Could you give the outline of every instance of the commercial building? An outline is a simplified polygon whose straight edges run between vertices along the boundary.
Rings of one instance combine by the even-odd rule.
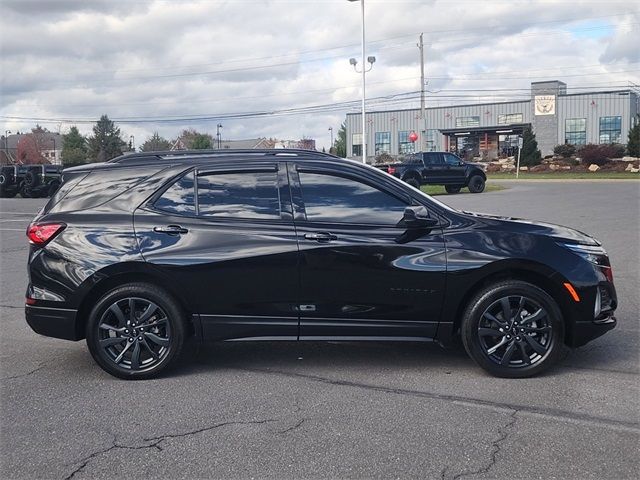
[[[371,163],[375,156],[385,153],[395,156],[416,151],[451,151],[463,156],[481,156],[490,159],[505,155],[512,155],[518,144],[518,138],[525,128],[533,128],[542,156],[552,154],[555,145],[567,143],[582,145],[589,143],[626,143],[629,129],[636,123],[640,108],[638,90],[627,89],[581,93],[567,93],[567,85],[559,80],[531,83],[531,98],[527,100],[427,108],[423,120],[420,109],[412,109],[366,112],[368,162]],[[361,113],[349,113],[346,118],[347,154],[349,158],[362,159],[362,132]],[[413,131],[419,136],[416,142],[411,142],[409,138]]]

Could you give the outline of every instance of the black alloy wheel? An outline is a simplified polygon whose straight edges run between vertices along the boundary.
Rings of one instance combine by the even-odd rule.
[[[560,311],[556,303],[547,293],[535,286],[524,282],[513,281],[500,284],[485,289],[470,303],[463,321],[462,332],[463,342],[468,353],[479,365],[494,375],[506,377],[525,377],[533,375],[547,368],[557,361],[562,348],[564,330]]]
[[[121,378],[134,379],[150,378],[157,375],[175,361],[181,353],[184,341],[184,316],[177,305],[168,294],[154,286],[145,284],[129,284],[107,293],[98,303],[91,313],[87,330],[87,343],[94,358],[101,367],[109,373]]]
[[[478,175],[473,175],[469,181],[468,188],[471,193],[480,193],[484,191],[485,187],[485,180],[482,176]]]
[[[419,190],[420,190],[420,182],[416,179],[412,177],[408,179],[407,178],[406,183],[409,185]]]
[[[462,187],[458,185],[446,185],[445,188],[446,192],[450,194],[455,194],[459,193]]]

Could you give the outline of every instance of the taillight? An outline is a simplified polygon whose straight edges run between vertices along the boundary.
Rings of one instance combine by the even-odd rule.
[[[388,167],[388,173],[392,175],[394,175],[396,173],[396,169],[397,168],[389,166],[391,167]]]
[[[31,244],[40,247],[44,246],[66,227],[66,224],[62,223],[49,223],[45,224],[31,224],[27,230],[27,236]]]
[[[611,266],[599,266],[600,269],[605,276],[609,282],[613,284],[613,272]]]

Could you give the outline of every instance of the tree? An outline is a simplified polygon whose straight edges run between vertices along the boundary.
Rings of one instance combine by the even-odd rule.
[[[535,135],[530,128],[526,128],[523,133],[523,145],[521,152],[520,165],[529,167],[537,165],[541,163],[541,153],[540,153]]]
[[[141,145],[140,149],[142,152],[161,151],[165,151],[170,149],[171,145],[169,141],[159,135],[158,132],[154,132],[154,134],[150,137]]]
[[[347,146],[346,137],[346,127],[345,123],[342,123],[340,128],[337,133],[337,137],[334,141],[334,144],[330,152],[340,157],[346,157],[346,144]]]
[[[18,142],[16,147],[17,161],[22,164],[44,164],[49,163],[42,154],[42,143],[36,134],[32,133],[30,134],[22,135]]]
[[[63,144],[61,156],[62,163],[67,166],[77,164],[82,164],[87,162],[87,138],[81,134],[76,126],[72,126],[67,134],[63,135]]]
[[[199,134],[194,137],[191,147],[193,149],[212,149],[212,137],[207,134]]]
[[[640,114],[636,118],[635,126],[630,129],[628,135],[627,149],[630,156],[636,157],[640,157]]]
[[[116,127],[113,121],[109,119],[107,115],[102,115],[93,128],[93,136],[88,138],[88,155],[91,162],[105,162],[122,154],[127,145],[122,139],[120,129]]]

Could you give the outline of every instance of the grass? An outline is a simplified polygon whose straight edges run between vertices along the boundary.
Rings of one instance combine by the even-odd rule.
[[[448,195],[446,191],[444,186],[436,185],[421,185],[421,190],[429,195],[435,196],[440,195]],[[504,190],[508,187],[493,183],[487,183],[484,192],[488,192]],[[463,188],[459,194],[468,194],[470,193],[467,188]]]
[[[554,179],[559,180],[582,179],[623,179],[640,180],[640,175],[636,173],[624,172],[548,172],[538,173],[520,172],[519,180],[536,179]],[[515,173],[491,173],[487,175],[489,180],[516,179]]]

